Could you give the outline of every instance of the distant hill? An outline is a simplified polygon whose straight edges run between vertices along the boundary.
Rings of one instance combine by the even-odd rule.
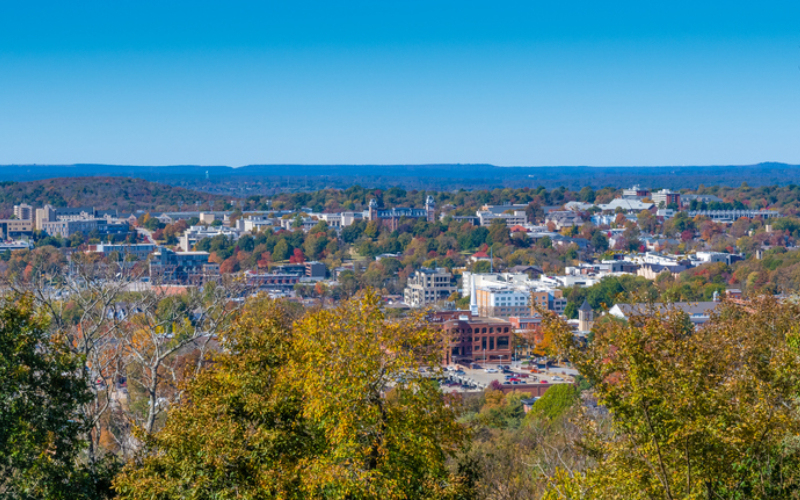
[[[220,207],[229,200],[218,195],[127,177],[67,177],[23,182],[8,181],[0,183],[0,214],[5,217],[11,213],[15,204],[27,203],[37,208],[48,203],[57,207],[72,207],[89,206],[101,209],[116,209],[121,212],[132,212],[139,209],[158,211]]]
[[[271,194],[284,191],[305,191],[326,188],[346,188],[353,185],[384,188],[394,186],[410,189],[431,189],[435,190],[513,188],[543,186],[550,189],[562,186],[571,189],[579,189],[584,186],[621,188],[636,184],[654,188],[695,188],[700,184],[736,187],[745,182],[752,186],[795,184],[800,173],[800,166],[780,163],[761,163],[756,165],[726,166],[599,167],[577,166],[551,167],[501,167],[485,164],[366,165],[252,165],[235,168],[224,166],[158,166],[154,167],[84,164],[74,165],[16,165],[0,166],[0,180],[21,181],[59,177],[94,176],[121,176],[138,178],[228,196],[246,197],[252,194]]]

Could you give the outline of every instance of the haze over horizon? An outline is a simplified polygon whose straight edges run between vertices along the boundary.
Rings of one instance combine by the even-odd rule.
[[[0,164],[54,164],[99,163],[125,165],[377,164],[486,163],[501,166],[597,165],[601,166],[747,165],[771,161],[800,164],[797,138],[800,134],[800,5],[788,2],[735,3],[682,1],[659,6],[627,1],[613,4],[509,2],[488,7],[479,2],[311,2],[299,3],[211,2],[133,3],[35,1],[0,5],[0,110]]]

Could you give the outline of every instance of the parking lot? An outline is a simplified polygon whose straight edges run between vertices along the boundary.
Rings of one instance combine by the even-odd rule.
[[[488,365],[484,368],[471,368],[460,365],[445,367],[447,380],[443,381],[443,388],[460,392],[482,391],[494,381],[498,381],[502,386],[514,388],[518,385],[521,390],[530,385],[568,383],[573,383],[574,370],[562,368],[552,368],[545,370],[539,370],[539,373],[532,373],[529,368],[516,365],[511,368],[511,373],[505,373],[495,365]],[[507,374],[519,382],[508,382]],[[523,377],[515,376],[523,373]],[[528,378],[523,378],[525,374]]]

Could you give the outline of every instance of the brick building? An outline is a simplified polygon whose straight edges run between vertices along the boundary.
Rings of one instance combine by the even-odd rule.
[[[476,362],[487,362],[494,363],[511,360],[513,354],[514,342],[513,328],[510,322],[499,319],[475,317],[469,314],[463,314],[455,318],[444,321],[441,325],[448,343],[444,348],[443,359],[444,364]]]

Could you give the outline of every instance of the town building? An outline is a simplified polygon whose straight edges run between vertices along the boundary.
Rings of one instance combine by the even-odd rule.
[[[506,212],[495,213],[495,212],[486,210],[488,211],[477,211],[476,215],[481,226],[486,226],[490,225],[496,221],[500,221],[508,226],[519,225],[527,225],[528,221],[526,212],[523,210],[510,210]]]
[[[19,205],[14,205],[13,209],[13,213],[16,218],[20,220],[32,221],[34,217],[34,211],[32,206],[27,204],[21,204]]]
[[[115,252],[121,260],[129,260],[129,258],[137,260],[146,260],[149,255],[158,249],[158,246],[154,244],[100,244],[96,245],[89,245],[87,253],[99,253],[106,257]]]
[[[219,279],[219,264],[209,263],[209,252],[185,252],[177,253],[161,246],[152,256],[149,263],[150,276],[151,282],[170,284],[190,284],[201,285],[209,281],[215,281]]]
[[[130,226],[126,223],[111,223],[108,219],[102,218],[74,219],[66,218],[62,220],[41,222],[41,230],[51,236],[55,236],[63,238],[68,238],[74,234],[80,233],[86,236],[93,232],[97,232],[100,239],[109,235],[115,235],[123,238],[130,233]]]
[[[443,322],[442,326],[446,340],[443,359],[444,364],[480,362],[495,363],[504,361],[511,361],[513,355],[514,337],[513,328],[510,322],[503,320],[490,318],[476,317],[468,313],[463,313],[452,319]]]
[[[290,291],[294,289],[294,286],[300,282],[302,275],[294,273],[255,273],[251,271],[244,272],[245,280],[248,286],[266,291]]]
[[[18,238],[24,236],[30,236],[33,231],[33,221],[29,219],[25,220],[15,219],[0,219],[0,239]]]
[[[622,197],[626,199],[639,199],[647,197],[650,195],[650,191],[638,185],[635,185],[630,188],[624,189],[623,188]]]
[[[216,227],[198,226],[190,226],[179,239],[179,247],[185,252],[190,252],[200,240],[207,238],[212,238],[220,235],[237,241],[241,234],[241,232],[235,229],[220,226]]]
[[[653,202],[657,207],[661,207],[666,208],[671,205],[675,205],[679,207],[681,201],[681,197],[680,193],[674,192],[668,189],[664,189],[652,194],[651,198]]]
[[[423,307],[442,300],[447,300],[457,289],[454,277],[444,269],[440,268],[435,269],[421,268],[409,277],[404,293],[404,303],[411,307]]]
[[[387,226],[392,230],[396,230],[399,226],[400,220],[404,218],[422,218],[429,222],[435,222],[435,202],[432,196],[427,196],[424,209],[406,208],[379,209],[376,199],[371,199],[368,206],[368,210],[365,212],[367,220],[372,221],[376,221]]]
[[[668,304],[657,303],[651,306],[646,304],[616,304],[609,310],[609,314],[620,319],[628,320],[633,315],[646,315],[656,313],[667,314],[671,311],[675,311],[684,313],[696,328],[708,321],[713,311],[719,306],[719,302],[709,301],[711,302],[679,302]]]
[[[750,219],[759,218],[764,219],[779,218],[783,215],[778,210],[702,210],[698,211],[688,211],[687,214],[691,219],[697,216],[707,217],[716,222],[726,223],[730,223],[744,217]]]

